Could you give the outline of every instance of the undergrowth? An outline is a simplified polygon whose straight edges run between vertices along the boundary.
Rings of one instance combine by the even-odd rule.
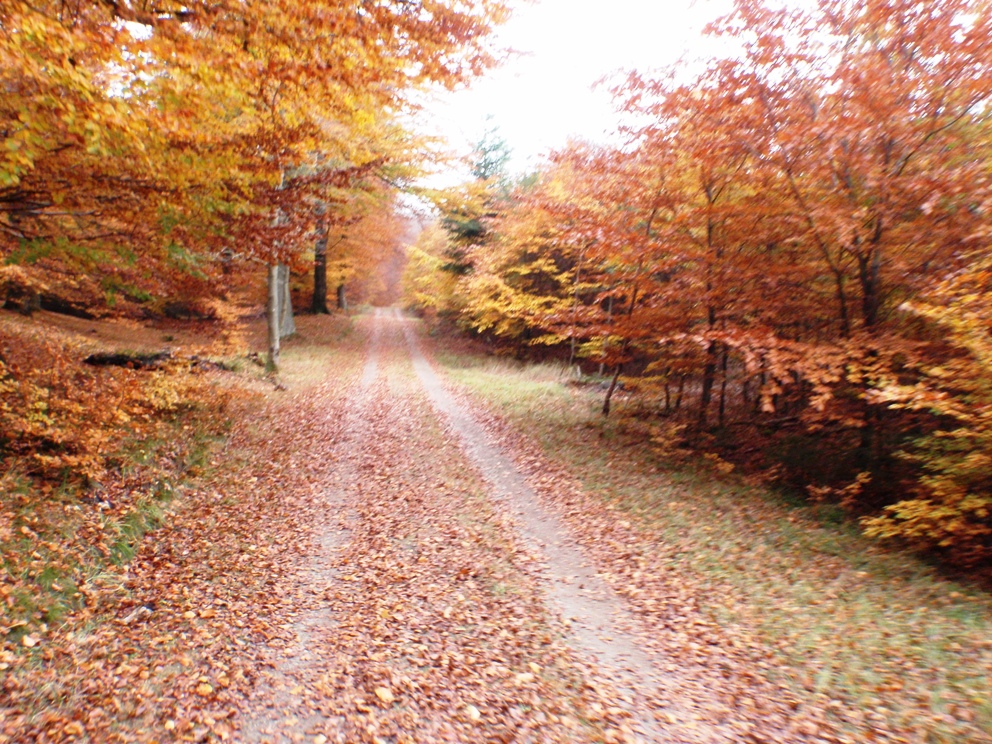
[[[201,473],[209,453],[225,432],[232,389],[218,384],[215,378],[179,362],[154,371],[90,367],[82,361],[93,347],[89,339],[57,327],[3,319],[0,328],[0,494],[0,626],[6,654],[26,652],[54,624],[62,622],[69,613],[86,610],[89,595],[105,573],[117,571],[131,560],[145,535],[165,523],[171,501],[189,479]]]

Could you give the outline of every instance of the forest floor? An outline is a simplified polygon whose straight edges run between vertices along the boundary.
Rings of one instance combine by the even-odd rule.
[[[167,524],[145,537],[129,566],[96,578],[90,593],[104,592],[101,614],[69,615],[59,627],[36,633],[30,648],[4,651],[6,701],[0,697],[0,741],[461,742],[992,742],[992,603],[982,592],[945,581],[912,558],[882,553],[840,526],[818,524],[810,515],[735,477],[680,465],[678,470],[624,440],[622,424],[596,419],[594,393],[565,383],[558,370],[496,362],[422,336],[418,323],[388,309],[355,318],[300,318],[300,333],[285,346],[282,393],[254,380],[255,397],[234,404],[232,431],[169,511]]]

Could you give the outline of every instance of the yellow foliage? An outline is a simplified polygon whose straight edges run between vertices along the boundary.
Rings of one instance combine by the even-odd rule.
[[[466,301],[459,286],[459,274],[445,270],[446,261],[445,253],[448,249],[448,235],[436,222],[424,229],[408,252],[408,260],[403,277],[403,297],[406,305],[416,309],[431,318],[444,317],[457,317]]]
[[[938,325],[954,350],[953,357],[924,370],[923,380],[915,386],[891,384],[880,392],[884,400],[902,408],[930,411],[951,424],[917,442],[911,458],[919,462],[926,472],[913,496],[887,507],[883,515],[864,519],[865,531],[870,536],[904,541],[921,548],[938,548],[960,564],[969,565],[992,558],[992,335],[992,259],[979,256],[968,270],[937,287],[929,303],[906,308]]]

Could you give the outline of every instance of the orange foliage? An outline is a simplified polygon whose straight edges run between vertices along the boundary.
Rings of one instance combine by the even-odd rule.
[[[0,503],[0,553],[4,559],[0,582],[8,644],[29,645],[37,631],[91,602],[95,577],[110,564],[127,562],[145,532],[159,525],[182,480],[195,469],[200,448],[226,428],[226,409],[233,395],[210,375],[179,359],[153,371],[90,366],[82,362],[93,347],[50,326],[6,320],[0,326]]]
[[[575,144],[554,155],[534,191],[505,206],[502,235],[490,238],[454,294],[463,296],[458,312],[469,327],[528,337],[549,334],[603,370],[604,366],[656,401],[655,412],[692,423],[687,435],[703,445],[716,434],[731,447],[723,456],[754,466],[782,465],[795,483],[862,513],[892,504],[883,532],[977,556],[988,552],[985,486],[961,486],[984,468],[983,420],[975,414],[981,364],[956,361],[954,384],[927,371],[948,369],[942,356],[975,360],[975,337],[987,344],[988,322],[970,319],[960,301],[949,303],[945,280],[975,268],[975,248],[986,242],[992,148],[986,109],[992,82],[992,9],[974,1],[872,0],[863,3],[823,0],[810,9],[773,10],[759,0],[737,0],[733,12],[710,29],[741,50],[685,83],[678,74],[629,74],[613,89],[629,140],[617,148]],[[954,501],[970,513],[923,517],[904,493],[918,487],[931,494],[932,512]],[[907,440],[935,430],[915,464],[897,456]],[[538,267],[553,268],[554,282],[536,285]],[[893,390],[932,390],[912,402]],[[944,424],[966,408],[969,418],[950,430]]]
[[[75,341],[42,337],[38,331],[14,335],[5,328],[0,330],[0,425],[0,460],[6,478],[24,476],[56,484],[74,483],[93,487],[107,480],[128,444],[163,437],[172,431],[172,422],[185,412],[222,410],[227,394],[207,382],[184,360],[171,361],[155,371],[138,371],[116,367],[94,367],[81,363],[87,352]]]
[[[321,214],[317,207],[371,172],[394,176],[422,155],[409,146],[410,135],[395,124],[398,112],[411,109],[406,92],[421,85],[462,83],[495,62],[485,37],[507,15],[502,2],[350,2],[330,4],[308,0],[242,5],[195,2],[184,4],[18,2],[0,1],[0,140],[0,259],[25,265],[54,291],[73,272],[95,276],[102,290],[144,303],[157,296],[215,296],[217,275],[233,261],[291,261],[307,250]],[[100,292],[88,292],[87,305],[102,305]]]
[[[939,430],[917,441],[909,456],[925,470],[912,496],[887,507],[884,515],[865,520],[868,534],[903,540],[917,547],[938,550],[967,566],[992,558],[992,334],[992,259],[980,255],[972,266],[938,286],[925,302],[907,307],[944,333],[949,354],[943,359],[931,358],[920,363],[921,378],[913,385],[888,384],[875,393],[877,400],[895,409],[926,410],[941,419]]]

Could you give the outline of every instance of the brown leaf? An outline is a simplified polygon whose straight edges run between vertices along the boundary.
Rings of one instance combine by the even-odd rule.
[[[395,701],[395,696],[389,688],[383,687],[375,687],[374,692],[381,701],[386,704],[390,704]]]

